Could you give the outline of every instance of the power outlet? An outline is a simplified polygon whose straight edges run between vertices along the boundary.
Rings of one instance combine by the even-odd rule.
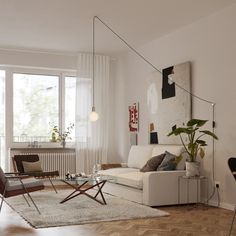
[[[220,187],[220,182],[219,181],[215,181],[215,187],[218,188]]]

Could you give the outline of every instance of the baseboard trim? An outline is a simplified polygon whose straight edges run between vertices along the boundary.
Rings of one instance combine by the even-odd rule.
[[[234,211],[234,210],[236,206],[236,205],[227,203],[225,202],[220,202],[220,203],[219,207],[225,209],[229,210]],[[208,203],[208,205],[216,207],[218,207],[218,202],[214,200],[210,200]],[[55,186],[59,185],[63,185],[65,184],[61,181],[57,179],[55,179],[54,178],[53,183]],[[47,186],[51,186],[51,184],[48,180],[44,180],[44,185]],[[203,202],[207,201],[206,200],[205,198]]]
[[[223,202],[220,202],[220,203],[219,207],[224,209],[231,210],[233,211],[235,207],[235,205]],[[218,202],[216,201],[211,200],[207,203],[212,206],[218,207]]]

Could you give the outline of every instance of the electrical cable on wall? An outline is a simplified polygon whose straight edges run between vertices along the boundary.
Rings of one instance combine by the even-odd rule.
[[[212,174],[213,188],[212,193],[208,199],[207,198],[207,203],[215,194],[216,187],[215,184],[215,140],[213,137],[212,142]],[[212,104],[212,133],[215,133],[215,104],[216,103]],[[218,188],[220,187],[217,187],[217,196],[218,208],[220,204],[220,199],[219,190]]]

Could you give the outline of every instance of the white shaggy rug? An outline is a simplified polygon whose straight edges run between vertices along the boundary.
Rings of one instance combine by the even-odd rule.
[[[57,195],[54,191],[41,191],[30,193],[41,212],[40,216],[34,207],[34,206],[29,207],[22,196],[13,197],[6,199],[7,203],[35,228],[39,228],[70,225],[74,225],[99,222],[104,221],[124,220],[129,219],[156,217],[169,215],[167,212],[145,206],[109,195],[104,194],[107,204],[108,205],[102,205],[83,195],[81,195],[67,202],[60,204],[60,201],[66,197],[72,191],[68,190],[60,190]]]

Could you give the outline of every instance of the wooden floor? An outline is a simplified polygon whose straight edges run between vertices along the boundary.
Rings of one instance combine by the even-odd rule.
[[[143,235],[147,236],[151,235],[171,236],[205,236],[209,235],[214,236],[227,236],[228,234],[232,218],[233,212],[228,210],[200,205],[161,207],[158,208],[169,212],[171,216],[154,218],[133,220],[117,221],[73,226],[34,229],[6,204],[3,204],[3,208],[0,214],[0,236],[76,236],[105,235],[114,236],[133,236]],[[234,230],[232,235],[236,235],[236,221]]]

